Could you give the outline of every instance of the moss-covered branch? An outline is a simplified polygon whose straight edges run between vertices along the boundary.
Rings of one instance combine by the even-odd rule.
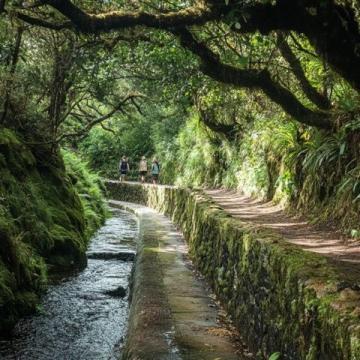
[[[286,1],[278,0],[274,4],[269,2],[266,4],[246,5],[240,4],[234,6],[237,15],[233,30],[240,33],[252,33],[259,31],[263,34],[269,34],[270,32],[279,30],[286,31],[296,31],[294,32],[305,34],[315,48],[318,55],[324,59],[332,68],[351,84],[354,89],[360,92],[360,53],[359,51],[360,37],[359,25],[354,11],[350,5],[340,5],[336,2],[332,0],[319,1],[307,0],[302,0]]]
[[[358,49],[360,41],[360,32],[354,11],[350,5],[340,5],[332,0],[319,1],[307,0],[300,0],[290,1],[279,0],[275,2],[249,4],[233,0],[228,2],[221,0],[200,1],[194,6],[179,11],[156,14],[141,12],[131,12],[117,11],[101,14],[88,14],[68,0],[49,0],[44,2],[56,9],[73,23],[79,30],[90,33],[103,31],[107,31],[140,25],[164,29],[194,25],[201,25],[210,20],[225,20],[236,25],[232,28],[240,33],[260,31],[265,34],[275,30],[290,30],[305,34],[313,44],[319,54],[342,76],[356,89],[360,91],[360,70],[359,66],[360,56]]]
[[[138,26],[144,26],[167,30],[180,37],[182,46],[188,49],[201,58],[202,64],[201,70],[207,75],[218,81],[238,87],[261,90],[273,101],[281,106],[283,110],[300,122],[312,126],[328,129],[332,127],[329,115],[323,112],[311,110],[303,105],[293,93],[276,81],[267,70],[244,70],[222,63],[215,54],[194,38],[185,28],[194,25],[202,25],[211,20],[226,22],[231,25],[233,30],[239,33],[251,33],[259,31],[265,35],[275,30],[295,31],[306,35],[319,54],[323,58],[356,89],[360,91],[360,54],[358,50],[360,42],[360,35],[355,15],[351,8],[344,5],[337,5],[331,0],[324,1],[319,5],[318,1],[306,0],[296,0],[292,2],[281,0],[269,3],[246,2],[215,0],[199,0],[192,6],[176,11],[153,13],[138,11],[125,11],[121,10],[96,14],[88,13],[70,0],[43,0],[43,4],[53,7],[68,20],[58,24],[50,23],[46,20],[30,17],[23,9],[19,17],[31,24],[48,27],[56,30],[72,27],[84,33],[98,33]],[[322,110],[328,110],[330,106],[328,99],[320,94],[307,80],[301,65],[285,42],[281,41],[279,46],[283,55],[289,63],[303,90],[307,97]]]
[[[160,13],[156,14],[144,12],[139,12],[115,11],[98,14],[91,14],[87,13],[68,0],[50,0],[45,2],[56,9],[73,23],[76,28],[85,33],[104,32],[138,26],[140,25],[162,29],[187,25],[200,25],[215,18],[219,15],[211,9],[204,1],[199,1],[195,6],[174,12]]]
[[[48,21],[38,18],[19,12],[18,11],[17,16],[17,17],[28,24],[53,30],[58,30],[69,29],[73,28],[73,24],[69,21],[68,21],[61,23],[52,23]]]
[[[272,79],[270,73],[266,70],[250,70],[240,69],[230,65],[222,63],[217,55],[203,43],[196,40],[192,34],[187,29],[178,29],[173,31],[179,38],[182,46],[188,49],[195,54],[201,59],[201,69],[207,75],[221,82],[241,88],[258,89],[263,91],[272,101],[281,106],[283,110],[300,122],[307,125],[314,126],[319,128],[330,129],[332,125],[328,115],[324,113],[311,110],[307,108],[288,90]]]

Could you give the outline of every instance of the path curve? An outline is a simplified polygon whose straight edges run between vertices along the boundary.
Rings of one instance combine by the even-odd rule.
[[[264,202],[239,193],[233,190],[215,189],[208,189],[204,192],[209,196],[228,213],[234,217],[263,228],[271,229],[281,235],[289,242],[298,245],[305,250],[315,252],[328,257],[338,262],[343,262],[350,263],[360,268],[360,242],[344,238],[339,233],[311,225],[303,219],[297,219],[286,214],[279,206],[269,202]]]
[[[204,191],[209,197],[229,214],[234,217],[253,225],[263,228],[269,229],[282,236],[285,240],[298,246],[305,250],[314,252],[327,257],[336,265],[340,265],[340,270],[347,275],[355,275],[355,280],[360,281],[360,241],[346,238],[340,233],[329,229],[324,226],[317,226],[309,224],[304,218],[297,218],[287,215],[281,208],[270,201],[266,202],[242,194],[234,190],[218,189],[204,189]],[[171,185],[153,185],[161,187],[175,187]],[[128,182],[135,184],[142,184],[138,182]]]

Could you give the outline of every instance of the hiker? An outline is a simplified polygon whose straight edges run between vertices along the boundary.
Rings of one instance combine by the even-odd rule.
[[[128,160],[126,156],[123,156],[119,163],[120,181],[125,181],[125,180],[127,173],[130,169]]]
[[[144,156],[142,156],[142,157],[139,164],[139,172],[141,179],[141,183],[143,183],[145,182],[145,178],[148,170],[147,165],[146,157]]]
[[[157,184],[159,176],[160,171],[160,167],[159,163],[156,158],[154,158],[152,164],[151,168],[151,172],[152,176],[153,184]]]

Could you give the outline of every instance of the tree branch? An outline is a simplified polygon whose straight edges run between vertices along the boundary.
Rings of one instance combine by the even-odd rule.
[[[311,101],[315,104],[321,109],[326,110],[330,110],[331,106],[329,99],[318,91],[315,87],[313,87],[307,78],[300,62],[288,44],[283,34],[278,33],[277,44],[279,50],[281,54],[290,66],[293,73],[297,79],[303,92],[308,98]]]
[[[5,4],[6,0],[0,0],[0,14],[4,12],[5,12]]]
[[[226,84],[233,85],[240,88],[258,89],[263,91],[271,100],[281,106],[283,110],[300,122],[304,124],[321,128],[328,129],[332,128],[332,124],[329,120],[329,116],[324,113],[310,110],[303,105],[291,92],[274,81],[267,70],[245,70],[221,63],[217,55],[202,43],[196,40],[190,32],[186,29],[179,29],[171,31],[179,37],[182,46],[188,49],[195,54],[201,59],[201,70],[207,75],[214,79]]]
[[[211,130],[217,133],[223,134],[226,138],[227,140],[231,141],[235,140],[236,136],[237,128],[237,124],[227,125],[229,124],[223,124],[216,122],[208,112],[198,107],[198,109],[200,116],[201,121]]]
[[[100,124],[104,121],[112,117],[116,112],[121,111],[123,107],[128,101],[132,101],[135,97],[136,98],[140,96],[136,94],[131,94],[127,96],[121,101],[119,103],[115,108],[108,113],[93,120],[88,123],[84,128],[77,132],[67,133],[64,134],[59,137],[56,141],[56,143],[60,143],[63,140],[67,138],[76,137],[81,137],[87,134],[95,125]]]
[[[196,6],[191,7],[173,12],[155,14],[143,12],[136,12],[116,11],[99,14],[89,14],[85,12],[68,0],[49,0],[45,2],[54,8],[67,18],[81,31],[87,33],[106,32],[118,29],[122,29],[142,25],[162,29],[187,25],[200,25],[210,20],[214,19],[219,15],[206,5],[206,2],[199,1]]]
[[[103,130],[110,132],[114,134],[116,134],[116,132],[112,129],[107,127],[102,123],[100,123],[100,127],[101,126]]]
[[[70,21],[62,23],[57,24],[55,23],[51,23],[45,20],[37,18],[32,17],[20,12],[17,12],[17,17],[21,20],[31,25],[37,26],[53,30],[57,30],[70,29],[74,26],[72,24]]]
[[[228,0],[200,0],[193,6],[176,11],[155,14],[138,11],[131,12],[121,11],[116,11],[100,14],[88,14],[68,0],[43,0],[42,2],[51,6],[57,10],[64,16],[79,30],[86,33],[108,32],[114,30],[128,28],[140,25],[161,29],[171,29],[194,25],[202,25],[207,22],[213,20],[225,21],[231,25],[233,30],[242,33],[253,33],[257,31],[267,35],[272,31],[292,31],[305,34],[308,38],[318,54],[330,64],[332,68],[351,84],[354,89],[360,92],[360,35],[359,26],[353,9],[348,5],[342,5],[332,0],[319,1],[315,0],[280,0],[264,3],[250,4],[244,1]],[[64,24],[58,25],[43,22],[38,19],[33,20],[27,19],[41,26],[47,26],[63,28]]]
[[[331,67],[345,79],[346,79],[353,88],[360,92],[360,36],[359,25],[353,9],[348,5],[340,5],[331,0],[319,1],[307,1],[299,0],[287,1],[277,0],[275,4],[258,4],[250,6],[244,6],[241,2],[238,6],[236,20],[232,27],[232,30],[240,33],[252,33],[259,31],[263,34],[267,35],[272,31],[293,31],[304,34],[309,40],[314,47],[318,55],[327,61]]]

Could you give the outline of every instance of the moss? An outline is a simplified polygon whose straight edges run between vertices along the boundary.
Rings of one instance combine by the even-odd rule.
[[[10,301],[14,300],[13,290],[15,281],[14,276],[5,265],[3,261],[0,260],[0,308]]]
[[[83,266],[86,261],[85,252],[88,239],[104,220],[106,211],[102,193],[99,187],[99,179],[84,170],[81,162],[71,158],[65,166],[60,152],[50,153],[46,146],[39,146],[32,148],[24,144],[20,136],[8,129],[0,128],[0,332],[5,331],[20,316],[36,309],[38,297],[46,286],[49,267],[54,270],[64,270],[70,267]],[[73,184],[73,180],[68,176],[68,172],[77,172],[78,167],[82,172],[81,188]],[[79,191],[86,192],[90,195],[85,202],[79,195]],[[89,217],[89,206],[92,212]]]
[[[70,179],[76,190],[80,196],[80,201],[84,210],[85,218],[86,236],[89,238],[104,221],[108,214],[104,199],[105,187],[99,176],[90,172],[86,165],[72,153],[68,151],[62,151],[67,171],[70,177]]]
[[[354,290],[338,291],[338,285],[342,283],[356,283],[357,279],[342,268],[340,264],[335,265],[322,256],[302,250],[273,233],[260,230],[230,217],[199,191],[178,188],[145,186],[122,183],[108,182],[107,187],[110,196],[115,199],[142,203],[154,208],[170,216],[182,230],[188,242],[190,253],[199,270],[203,273],[232,317],[235,324],[247,338],[249,344],[258,351],[261,358],[267,358],[272,352],[280,351],[285,358],[310,360],[327,359],[360,359],[359,345],[360,339],[360,318],[356,309],[360,307],[360,293]]]

